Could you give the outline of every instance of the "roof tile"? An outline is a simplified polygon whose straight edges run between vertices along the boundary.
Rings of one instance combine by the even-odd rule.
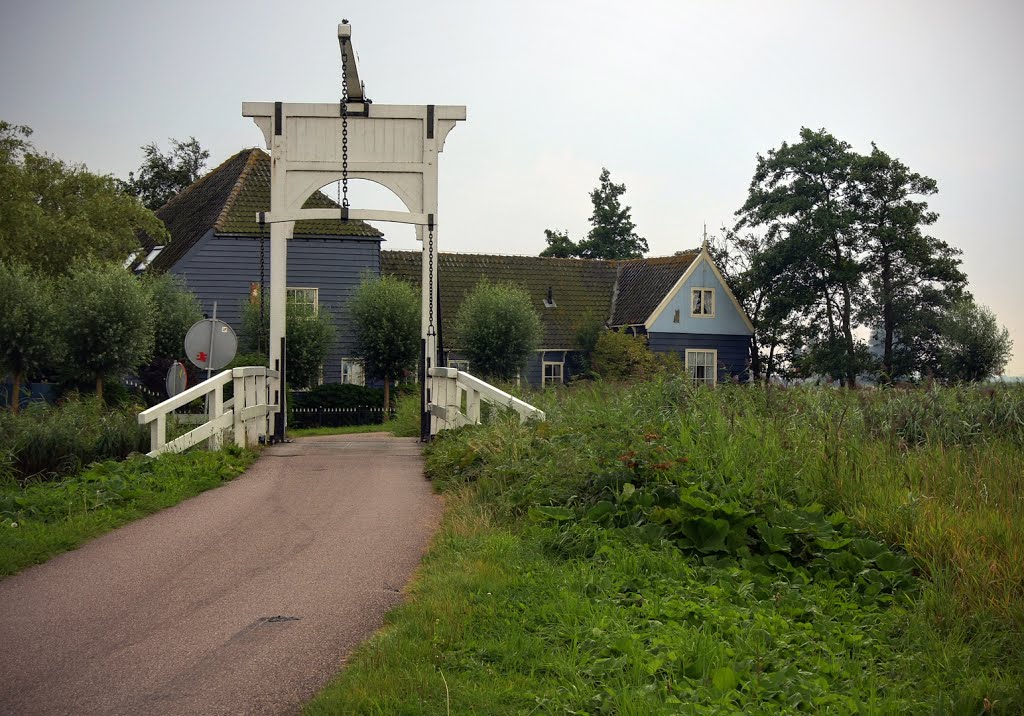
[[[155,213],[164,222],[172,237],[172,241],[151,264],[157,270],[168,270],[212,227],[218,234],[259,237],[262,232],[255,215],[261,211],[268,211],[270,206],[270,157],[262,149],[252,148],[237,153],[174,197]],[[324,238],[381,238],[384,234],[361,221],[309,220],[296,222],[294,237],[313,236]],[[314,192],[302,208],[335,208],[339,205],[321,192]],[[156,243],[143,234],[140,238],[144,249],[136,263],[147,255]]]

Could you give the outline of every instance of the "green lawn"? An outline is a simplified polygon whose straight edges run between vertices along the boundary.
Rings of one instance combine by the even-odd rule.
[[[388,432],[392,431],[392,425],[389,421],[382,424],[362,425],[335,427],[303,428],[297,429],[288,429],[288,437],[303,437],[367,433]]]
[[[56,554],[73,549],[88,540],[126,523],[175,504],[236,477],[256,458],[257,452],[230,447],[217,453],[196,450],[183,454],[169,454],[158,458],[134,457],[121,462],[111,461],[93,464],[80,473],[58,480],[30,482],[22,486],[12,479],[0,483],[0,577],[12,574],[32,565],[44,562]]]
[[[694,390],[679,381],[660,381],[627,388],[599,385],[534,396],[550,420],[530,427],[508,423],[451,431],[428,448],[428,472],[448,499],[446,518],[404,605],[389,614],[387,627],[358,649],[338,679],[306,708],[309,714],[483,714],[870,713],[1011,714],[1024,712],[1024,443],[1024,390],[847,393],[843,391],[751,389]]]

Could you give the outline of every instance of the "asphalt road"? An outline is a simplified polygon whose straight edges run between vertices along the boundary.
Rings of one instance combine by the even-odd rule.
[[[340,670],[349,651],[381,626],[385,612],[398,603],[439,521],[443,505],[424,477],[418,441],[373,434],[302,439],[269,449],[246,474],[227,485],[122,528],[0,583],[0,714],[294,714]]]

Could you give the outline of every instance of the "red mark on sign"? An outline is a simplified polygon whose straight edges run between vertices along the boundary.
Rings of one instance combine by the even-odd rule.
[[[199,362],[206,362],[208,357],[206,352],[200,352],[198,353],[197,358]]]

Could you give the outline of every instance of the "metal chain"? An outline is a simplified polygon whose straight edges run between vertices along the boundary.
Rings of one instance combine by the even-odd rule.
[[[339,185],[339,204],[345,209],[349,208],[348,191],[348,106],[347,71],[347,38],[342,40],[342,84],[341,105],[342,127],[342,179]]]
[[[434,296],[435,292],[434,273],[434,233],[432,225],[428,232],[428,250],[429,254],[428,265],[428,323],[427,336],[435,336],[436,332],[434,324]]]

